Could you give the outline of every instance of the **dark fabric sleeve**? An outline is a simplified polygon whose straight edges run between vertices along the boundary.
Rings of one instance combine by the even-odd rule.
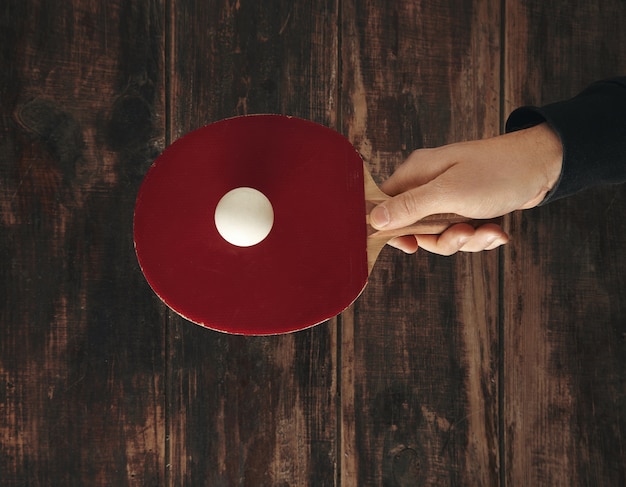
[[[593,186],[626,182],[626,76],[595,82],[574,98],[540,107],[522,107],[515,110],[509,117],[506,124],[506,133],[533,126],[545,121],[553,128],[560,137],[563,147],[563,165],[559,180],[541,204],[556,200]]]

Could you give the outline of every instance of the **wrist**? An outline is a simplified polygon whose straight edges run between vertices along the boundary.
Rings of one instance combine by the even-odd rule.
[[[537,125],[508,134],[520,137],[519,141],[522,145],[521,152],[526,154],[525,165],[531,171],[533,184],[537,194],[519,209],[527,209],[539,205],[556,186],[560,178],[563,160],[563,147],[559,136],[547,122],[543,122]]]
[[[563,147],[560,138],[556,132],[546,121],[540,124],[526,130],[533,130],[536,134],[536,139],[538,148],[541,152],[541,165],[545,182],[545,187],[547,191],[552,190],[559,180],[562,168],[563,158]]]

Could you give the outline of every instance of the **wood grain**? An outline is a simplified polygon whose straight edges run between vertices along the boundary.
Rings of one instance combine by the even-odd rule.
[[[0,172],[2,278],[0,344],[0,483],[7,485],[158,485],[164,483],[165,431],[163,309],[146,285],[136,264],[132,240],[132,213],[134,195],[142,176],[162,145],[164,130],[155,114],[163,110],[162,11],[159,2],[62,2],[6,2],[0,10],[1,39]]]
[[[336,333],[334,321],[297,334],[267,338],[226,336],[206,330],[172,316],[170,320],[169,349],[170,480],[173,485],[248,485],[252,486],[301,485],[335,485],[337,444],[336,437]],[[333,126],[336,108],[338,58],[335,2],[235,2],[221,1],[177,1],[172,13],[171,131],[174,137],[211,121],[240,114],[261,113],[284,113],[309,119]]]
[[[504,282],[505,330],[504,410],[507,485],[568,486],[599,485],[623,485],[626,481],[626,453],[623,440],[626,434],[625,358],[626,308],[623,251],[626,244],[626,228],[623,217],[626,206],[626,191],[621,187],[593,190],[517,216],[511,221],[511,233],[516,238],[505,250]],[[626,5],[622,2],[610,2],[599,5],[581,2],[531,2],[508,4],[506,19],[507,33],[506,95],[507,109],[524,104],[543,104],[573,96],[592,81],[626,73],[625,41]]]
[[[446,259],[419,254],[417,258],[385,250],[374,269],[368,286],[352,311],[342,316],[342,485],[496,485],[498,480],[497,401],[498,319],[498,266],[497,253]],[[344,129],[378,178],[384,177],[412,151],[420,147],[497,134],[499,121],[499,2],[450,2],[434,5],[428,2],[347,2],[343,2],[342,49],[343,71],[342,116]]]
[[[344,132],[362,154],[379,183],[414,149],[498,134],[505,116],[517,105],[546,103],[571,96],[596,79],[626,73],[626,5],[620,0],[601,2],[466,0],[427,1],[285,0],[167,0],[98,2],[94,0],[6,0],[0,10],[0,484],[8,486],[71,485],[159,486],[430,485],[570,486],[626,484],[626,281],[624,269],[626,190],[623,186],[593,190],[507,219],[512,241],[503,251],[445,258],[385,249],[359,302],[337,319],[294,335],[259,338],[230,337],[190,324],[166,309],[147,285],[137,265],[132,242],[132,213],[137,188],[151,163],[165,145],[194,128],[225,117],[249,113],[283,113],[310,119]]]

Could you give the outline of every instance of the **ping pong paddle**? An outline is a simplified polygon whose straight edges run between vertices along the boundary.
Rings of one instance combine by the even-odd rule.
[[[366,222],[370,208],[389,197],[379,190],[358,153],[346,138],[334,130],[306,120],[280,115],[250,115],[218,121],[189,133],[170,145],[155,161],[144,178],[137,197],[134,219],[134,243],[139,264],[149,284],[162,301],[184,318],[211,329],[234,334],[255,335],[279,334],[304,329],[327,320],[345,310],[362,292],[379,253],[389,239],[400,235],[440,233],[451,224],[467,220],[456,215],[435,215],[402,230],[374,231]]]

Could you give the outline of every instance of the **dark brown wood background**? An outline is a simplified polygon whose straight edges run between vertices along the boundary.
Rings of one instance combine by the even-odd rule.
[[[166,145],[193,128],[235,114],[274,112],[309,118],[347,134],[381,181],[414,149],[498,134],[509,111],[522,104],[542,104],[572,96],[593,80],[626,73],[626,3],[622,1],[387,0],[205,0],[99,1],[4,0],[0,10],[0,485],[13,486],[422,486],[626,486],[626,187],[599,188],[505,219],[513,241],[500,251],[446,258],[419,252],[416,257],[385,249],[365,293],[342,316],[304,332],[269,338],[232,337],[200,328],[171,313],[151,292],[135,261],[132,238],[132,214],[137,188],[152,161]]]

